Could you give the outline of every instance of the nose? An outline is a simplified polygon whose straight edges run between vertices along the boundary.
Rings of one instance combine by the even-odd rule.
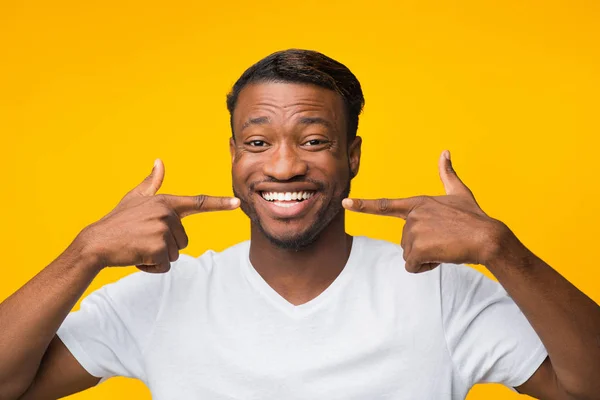
[[[307,173],[308,167],[307,163],[300,156],[295,146],[287,144],[283,144],[272,150],[269,159],[263,164],[263,173],[271,178],[282,181],[290,180],[298,176],[303,176]]]

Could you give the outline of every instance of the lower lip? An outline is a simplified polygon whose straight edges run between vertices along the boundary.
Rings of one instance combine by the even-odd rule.
[[[266,207],[273,216],[277,218],[296,218],[302,216],[311,206],[318,194],[315,193],[309,198],[300,202],[296,202],[292,201],[288,202],[279,202],[286,204],[282,206],[277,205],[275,201],[269,201],[264,199],[259,193],[260,198],[265,202]]]

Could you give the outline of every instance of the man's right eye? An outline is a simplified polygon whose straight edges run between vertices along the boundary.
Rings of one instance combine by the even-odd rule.
[[[253,147],[262,147],[266,145],[266,144],[264,141],[260,140],[253,140],[248,142],[247,143],[247,144]]]

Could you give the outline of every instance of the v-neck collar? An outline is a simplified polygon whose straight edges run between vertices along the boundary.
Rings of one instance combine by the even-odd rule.
[[[273,305],[290,316],[301,316],[306,314],[317,308],[338,292],[350,278],[358,263],[359,254],[361,250],[364,237],[354,236],[352,242],[350,253],[346,264],[340,273],[328,287],[316,297],[305,303],[299,305],[295,305],[289,302],[267,283],[261,275],[256,271],[249,258],[250,242],[247,242],[246,250],[243,252],[242,269],[252,287],[258,291],[263,296]]]

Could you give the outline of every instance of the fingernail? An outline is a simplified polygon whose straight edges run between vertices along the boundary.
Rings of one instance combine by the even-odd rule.
[[[446,149],[444,156],[445,154],[445,158],[448,160],[450,160],[450,152],[447,150]]]
[[[158,158],[154,161],[153,168],[153,169],[158,167],[160,160]]]
[[[236,207],[239,205],[240,201],[238,198],[232,198],[230,201],[231,206]]]
[[[347,207],[351,208],[353,205],[353,200],[349,199],[344,199],[343,202]]]

